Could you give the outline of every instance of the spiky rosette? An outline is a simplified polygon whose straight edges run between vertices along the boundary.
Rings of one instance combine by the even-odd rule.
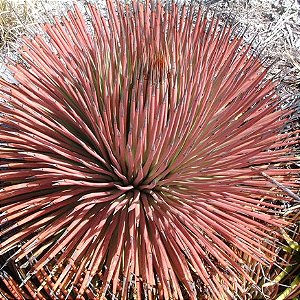
[[[77,7],[64,18],[42,27],[49,38],[39,35],[32,39],[26,38],[20,53],[25,63],[9,66],[19,84],[2,83],[1,122],[1,204],[2,240],[0,251],[6,262],[2,268],[2,295],[19,298],[90,298],[104,296],[126,299],[134,295],[138,298],[194,299],[206,294],[215,299],[232,298],[236,289],[242,294],[244,280],[255,283],[247,267],[247,257],[262,264],[274,262],[275,254],[268,245],[280,237],[279,229],[288,223],[277,215],[283,201],[293,199],[296,175],[295,170],[279,167],[294,159],[288,146],[295,143],[295,134],[279,134],[289,112],[278,110],[279,100],[275,91],[275,84],[266,79],[267,70],[243,39],[230,25],[220,26],[218,18],[210,20],[199,8],[152,2],[114,5],[108,0],[108,18],[104,17],[89,3],[89,26]]]

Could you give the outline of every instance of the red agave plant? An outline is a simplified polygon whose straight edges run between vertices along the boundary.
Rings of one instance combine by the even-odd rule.
[[[1,298],[36,299],[96,298],[123,299],[134,297],[138,299],[198,299],[205,296],[214,299],[233,299],[235,295],[244,293],[244,282],[255,284],[246,257],[263,265],[275,262],[276,255],[272,247],[280,237],[280,229],[289,223],[278,215],[284,202],[295,199],[296,170],[285,167],[296,159],[291,153],[291,146],[296,142],[295,133],[279,133],[291,111],[278,110],[280,101],[275,90],[276,84],[266,78],[268,70],[239,32],[215,18],[210,19],[199,7],[178,5],[173,2],[132,2],[124,4],[107,0],[108,17],[101,15],[93,4],[89,4],[89,22],[78,8],[53,24],[44,24],[43,29],[47,36],[38,35],[31,39],[25,37],[20,53],[23,63],[12,63],[9,67],[18,83],[1,82],[2,101],[0,105],[1,177],[2,186],[0,195],[1,211]]]

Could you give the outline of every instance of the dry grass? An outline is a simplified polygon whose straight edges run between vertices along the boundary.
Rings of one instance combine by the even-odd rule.
[[[23,34],[28,24],[32,23],[32,17],[31,13],[32,11],[31,7],[32,3],[25,1],[1,0],[0,1],[0,50],[5,53],[12,47],[13,47],[19,36]]]

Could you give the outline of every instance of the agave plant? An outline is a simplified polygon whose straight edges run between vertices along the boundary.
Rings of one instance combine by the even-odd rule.
[[[281,238],[281,230],[290,223],[279,214],[284,203],[295,199],[297,171],[286,167],[296,159],[290,150],[296,142],[296,132],[280,133],[291,111],[281,110],[275,82],[267,78],[268,69],[239,31],[215,18],[199,7],[157,2],[113,3],[107,0],[107,16],[103,16],[93,4],[87,4],[89,15],[82,14],[77,6],[64,17],[41,26],[46,35],[37,35],[33,38],[24,37],[21,52],[22,64],[11,62],[9,67],[18,83],[1,82],[0,124],[1,160],[1,245],[2,264],[0,277],[2,298],[71,298],[90,299],[95,298],[180,299],[208,297],[212,299],[231,299],[245,292],[245,282],[256,284],[248,263],[249,259],[266,266],[276,261],[276,254],[272,247]]]

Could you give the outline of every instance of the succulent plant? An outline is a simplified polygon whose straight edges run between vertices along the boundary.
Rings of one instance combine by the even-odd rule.
[[[107,17],[100,14],[95,5],[88,4],[88,16],[81,13],[77,6],[64,17],[42,26],[46,36],[40,34],[32,38],[24,37],[20,52],[22,63],[11,62],[9,67],[18,83],[1,82],[0,122],[1,226],[0,254],[2,258],[0,295],[5,298],[95,298],[180,299],[208,297],[214,299],[230,299],[245,292],[244,283],[257,284],[247,261],[252,260],[263,265],[273,263],[277,256],[272,246],[282,237],[280,230],[290,223],[280,215],[283,203],[295,201],[297,171],[289,167],[296,158],[291,149],[296,142],[297,132],[280,132],[292,111],[281,109],[275,81],[267,78],[268,68],[239,31],[211,16],[200,7],[153,1],[123,3],[107,0]]]

